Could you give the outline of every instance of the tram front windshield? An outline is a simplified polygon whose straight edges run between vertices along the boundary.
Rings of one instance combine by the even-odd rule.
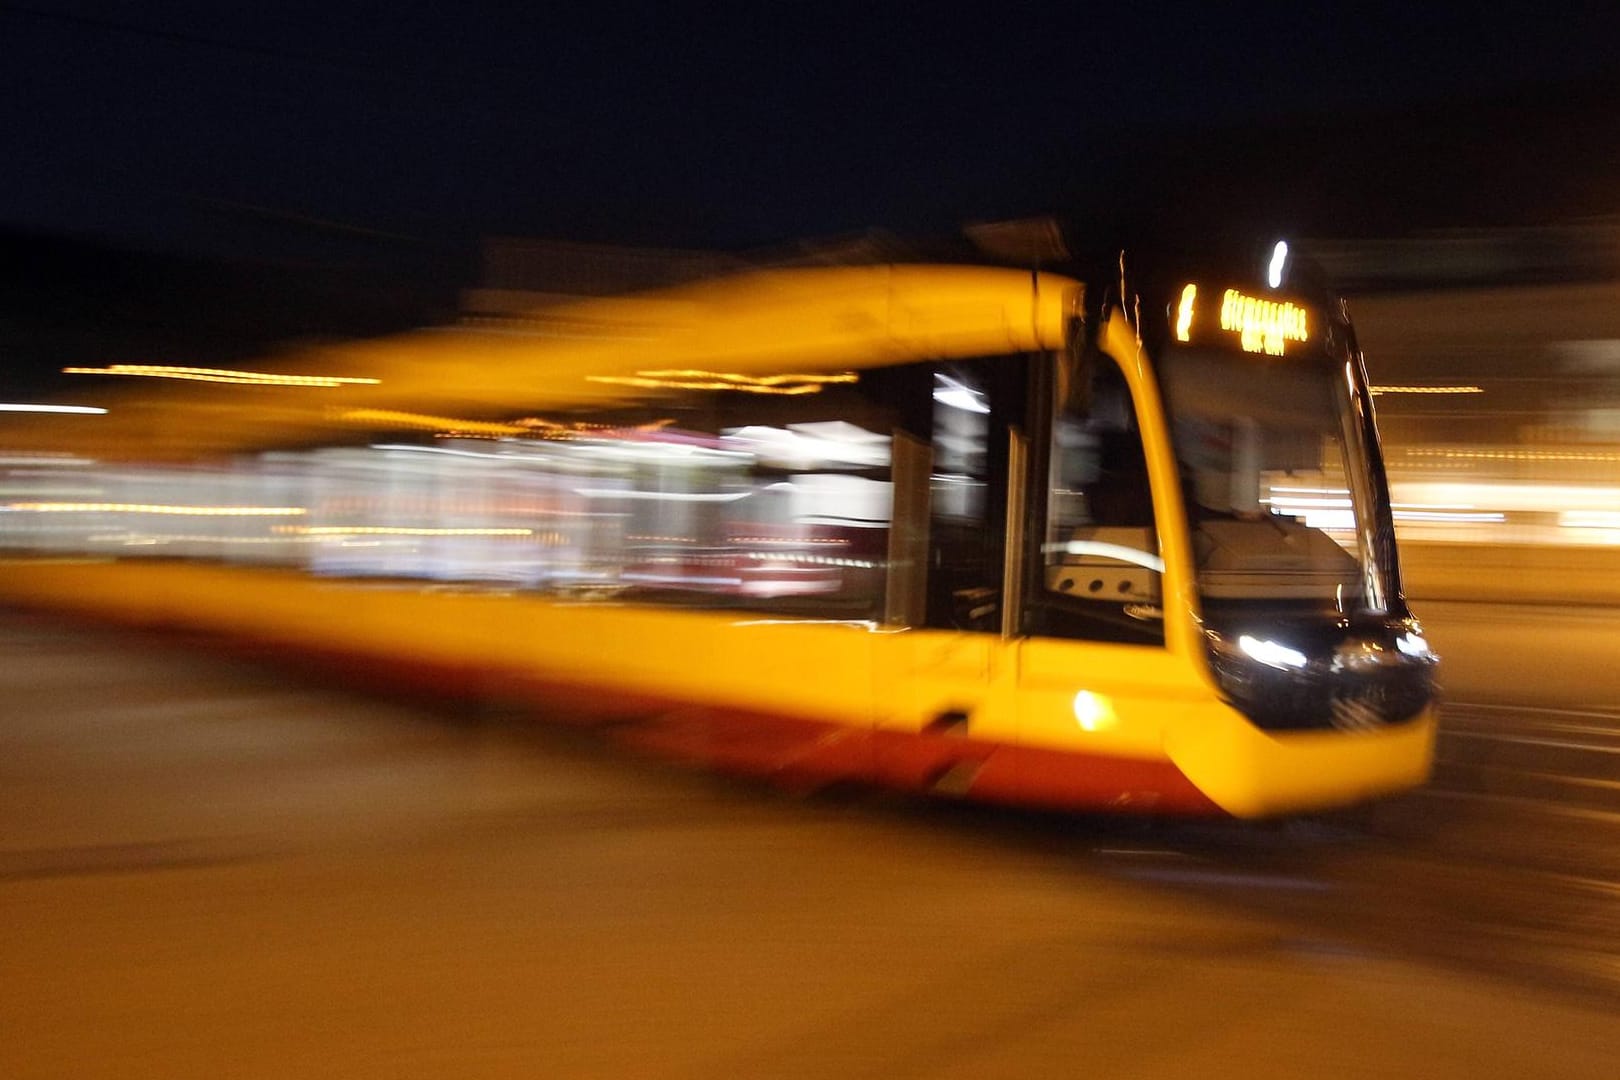
[[[1158,363],[1187,507],[1200,590],[1207,611],[1279,606],[1334,611],[1341,615],[1384,612],[1388,590],[1378,561],[1376,487],[1371,483],[1365,439],[1346,365],[1318,357],[1274,361],[1222,350],[1172,346]]]

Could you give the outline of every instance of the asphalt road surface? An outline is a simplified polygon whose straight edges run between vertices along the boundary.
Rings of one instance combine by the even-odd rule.
[[[1420,600],[1414,603],[1415,611],[1444,663],[1443,678],[1448,697],[1462,702],[1581,710],[1620,716],[1620,607],[1600,605],[1561,607]]]
[[[1619,747],[1607,689],[1565,693],[1580,675],[1543,669],[1561,688],[1546,702],[1520,683],[1509,696],[1463,698],[1453,685],[1437,787],[1360,812],[1277,825],[1165,826],[1015,814],[859,793],[800,798],[633,758],[521,715],[438,709],[360,696],[251,663],[216,659],[174,642],[0,615],[0,1077],[1151,1077],[1612,1077],[1620,1057],[1620,821],[1605,785]]]

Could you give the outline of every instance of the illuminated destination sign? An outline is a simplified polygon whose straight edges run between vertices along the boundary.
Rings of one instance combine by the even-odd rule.
[[[1237,335],[1238,344],[1244,351],[1279,356],[1284,354],[1287,342],[1305,342],[1310,338],[1310,316],[1304,306],[1288,301],[1272,300],[1251,296],[1234,289],[1224,291],[1220,305],[1219,330]],[[1200,314],[1197,285],[1189,284],[1183,288],[1177,308],[1174,326],[1176,339],[1190,342]]]
[[[1249,296],[1230,288],[1224,294],[1221,309],[1221,330],[1239,333],[1242,350],[1249,352],[1261,352],[1271,355],[1283,355],[1286,341],[1304,341],[1308,339],[1307,315],[1305,309],[1290,302],[1273,301]]]

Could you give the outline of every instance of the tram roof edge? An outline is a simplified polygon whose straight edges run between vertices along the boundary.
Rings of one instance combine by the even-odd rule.
[[[643,293],[542,306],[510,318],[479,321],[285,354],[256,367],[272,374],[372,381],[330,386],[252,386],[130,378],[82,400],[108,409],[107,416],[9,418],[0,429],[0,448],[63,451],[101,458],[188,459],[342,439],[345,416],[377,417],[383,413],[488,418],[541,409],[576,409],[621,403],[634,393],[622,380],[641,372],[692,369],[756,376],[875,367],[917,360],[1044,350],[1061,346],[1069,317],[1080,309],[1082,285],[1061,275],[997,267],[892,263],[888,264],[756,270]]]

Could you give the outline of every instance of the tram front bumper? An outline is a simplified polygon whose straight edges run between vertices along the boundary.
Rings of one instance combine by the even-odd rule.
[[[1218,717],[1202,709],[1166,734],[1165,749],[1172,762],[1209,798],[1227,812],[1238,818],[1263,818],[1344,807],[1422,786],[1431,774],[1438,723],[1436,709],[1431,705],[1409,720],[1368,731],[1347,732],[1331,729],[1300,731],[1268,731],[1260,729],[1230,707],[1218,706]]]

